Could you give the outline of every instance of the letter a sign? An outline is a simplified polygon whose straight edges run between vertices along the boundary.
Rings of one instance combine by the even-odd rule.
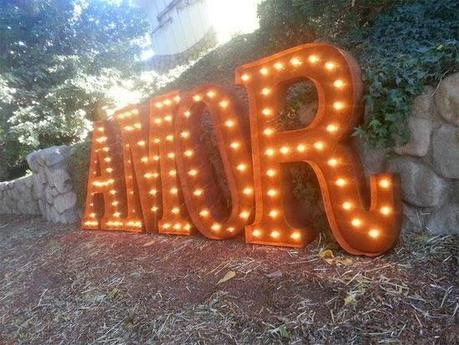
[[[234,96],[220,86],[208,84],[186,91],[175,91],[152,98],[148,104],[132,106],[118,111],[112,119],[95,123],[91,152],[86,204],[81,228],[88,230],[114,230],[138,232],[155,232],[174,235],[190,235],[197,231],[209,239],[227,239],[243,235],[247,243],[292,247],[301,247],[315,239],[314,230],[298,224],[289,215],[302,212],[293,205],[282,185],[281,172],[286,163],[305,162],[311,166],[318,179],[330,229],[340,246],[350,254],[376,256],[393,247],[400,230],[400,197],[398,179],[388,173],[371,176],[368,189],[357,154],[349,144],[350,134],[360,119],[362,107],[362,85],[359,68],[350,55],[329,44],[305,44],[239,67],[236,71],[235,84],[245,87],[249,102],[249,119],[244,116]],[[318,93],[318,109],[313,121],[305,128],[293,130],[278,130],[276,123],[287,88],[301,79],[313,81]],[[207,150],[202,141],[202,125],[205,113],[210,117],[211,130],[216,140],[215,149],[222,163],[230,198],[230,206],[224,209],[218,201],[221,193]]]

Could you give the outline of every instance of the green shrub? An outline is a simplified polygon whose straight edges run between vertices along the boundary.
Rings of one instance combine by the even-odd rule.
[[[73,145],[71,148],[71,153],[69,161],[69,171],[71,179],[72,185],[77,195],[77,205],[79,209],[83,209],[85,201],[86,196],[87,184],[88,173],[89,169],[89,164],[91,143],[89,140]]]

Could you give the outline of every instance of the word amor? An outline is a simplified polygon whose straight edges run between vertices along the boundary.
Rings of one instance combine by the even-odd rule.
[[[95,123],[91,152],[86,205],[82,222],[82,229],[101,230],[145,231],[187,236],[196,230],[209,239],[229,239],[244,232],[246,243],[299,247],[315,239],[314,231],[303,226],[296,217],[303,210],[294,208],[291,196],[281,186],[282,165],[286,163],[305,162],[312,167],[319,181],[327,218],[334,237],[343,249],[352,254],[376,256],[392,247],[398,236],[400,228],[399,182],[390,174],[375,175],[370,177],[369,206],[366,205],[366,186],[360,163],[348,140],[361,115],[362,87],[359,68],[349,55],[338,48],[325,44],[305,44],[239,67],[236,71],[235,84],[245,87],[249,102],[249,135],[245,135],[244,121],[231,95],[218,85],[203,85],[185,92],[174,91],[151,99],[149,104],[128,107],[116,113],[112,119]],[[314,119],[306,128],[286,131],[276,129],[276,121],[287,87],[306,78],[314,83],[318,93],[318,109]],[[229,212],[218,203],[220,196],[207,152],[199,139],[204,111],[210,115],[219,153],[231,198]]]

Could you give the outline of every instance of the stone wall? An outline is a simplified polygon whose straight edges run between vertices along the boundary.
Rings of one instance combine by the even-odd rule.
[[[393,150],[378,150],[359,145],[360,154],[367,174],[380,172],[385,170],[400,174],[401,182],[404,218],[403,231],[424,230],[432,234],[445,234],[450,233],[459,234],[459,72],[446,78],[435,88],[428,86],[421,95],[415,98],[408,124],[411,136],[409,142],[405,145],[397,147]]]
[[[26,176],[10,181],[4,182],[0,182],[0,214],[16,214],[39,215],[40,211],[38,205],[38,200],[34,188],[32,176]]]
[[[69,223],[78,221],[79,216],[77,211],[76,204],[77,197],[73,189],[68,171],[68,167],[71,147],[65,146],[56,146],[31,153],[27,157],[27,161],[33,173],[32,177],[34,188],[38,201],[38,205],[40,212],[44,218],[52,222],[59,223]]]

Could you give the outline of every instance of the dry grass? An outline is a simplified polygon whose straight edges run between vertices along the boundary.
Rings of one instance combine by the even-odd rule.
[[[0,221],[0,344],[232,344],[257,344],[280,343],[303,344],[457,344],[459,296],[457,263],[458,239],[450,237],[429,238],[414,234],[406,238],[388,255],[374,259],[351,257],[319,240],[301,250],[291,250],[243,244],[242,240],[226,241],[210,241],[197,236],[191,238],[79,231],[73,226],[57,226],[48,224],[38,218],[3,217]],[[230,280],[218,283],[222,278],[234,276]]]

